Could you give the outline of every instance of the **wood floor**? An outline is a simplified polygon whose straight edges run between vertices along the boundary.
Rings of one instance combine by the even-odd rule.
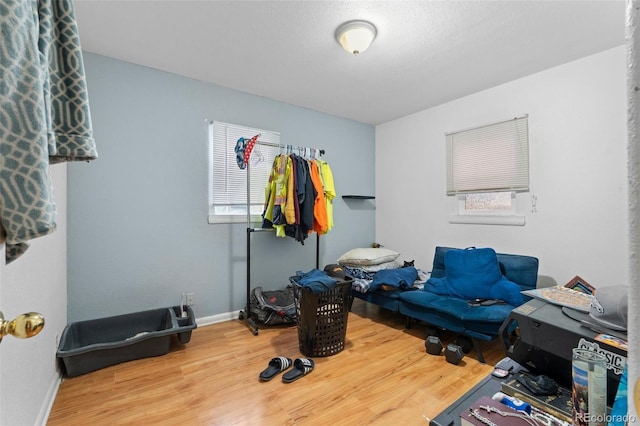
[[[258,376],[273,356],[282,355],[292,358],[300,357],[296,327],[261,328],[258,337],[252,334],[244,321],[237,320],[196,328],[188,344],[182,345],[175,341],[169,354],[125,363],[63,381],[50,414],[48,425],[197,425],[423,425],[492,371],[492,366],[504,356],[499,342],[485,343],[482,347],[487,364],[480,364],[472,351],[457,365],[446,363],[444,356],[427,355],[424,344],[425,326],[415,321],[411,329],[405,329],[405,318],[357,299],[349,316],[345,349],[336,355],[314,359],[316,367],[310,374],[290,384],[283,383],[280,376],[268,382],[260,382]],[[442,337],[445,346],[454,336],[444,333]]]

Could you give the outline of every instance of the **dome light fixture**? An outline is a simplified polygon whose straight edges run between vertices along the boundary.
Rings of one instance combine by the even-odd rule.
[[[368,21],[358,20],[353,20],[340,25],[335,32],[335,37],[339,44],[348,52],[357,55],[365,51],[376,37],[377,33],[376,27]]]

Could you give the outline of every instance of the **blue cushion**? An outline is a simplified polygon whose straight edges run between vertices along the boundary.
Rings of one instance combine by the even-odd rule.
[[[497,257],[499,262],[502,274],[509,280],[518,284],[522,290],[536,289],[538,273],[538,259],[534,257],[530,256],[507,254],[498,253]]]
[[[520,305],[525,301],[521,293],[521,288],[517,284],[510,281],[503,277],[491,287],[485,288],[479,287],[478,289],[468,288],[468,293],[464,295],[457,293],[450,285],[447,278],[430,278],[426,283],[423,289],[424,292],[429,292],[440,295],[457,297],[466,302],[466,300],[485,299],[497,299],[502,300],[515,307]]]
[[[398,296],[402,302],[406,302],[410,303],[430,309],[433,309],[437,307],[437,300],[445,298],[430,292],[418,291],[412,291],[410,292],[404,292]],[[466,302],[462,301],[465,305],[466,305]]]
[[[508,304],[497,304],[489,306],[470,306],[460,314],[463,321],[472,323],[481,322],[495,323],[502,324],[507,318],[515,306]]]
[[[496,304],[488,306],[470,306],[465,300],[453,297],[434,294],[430,292],[418,291],[413,292],[407,292],[400,295],[400,299],[404,302],[419,306],[428,311],[433,311],[445,314],[450,317],[464,322],[471,328],[477,327],[478,322],[501,324],[515,307],[509,304]]]
[[[481,299],[501,299],[514,306],[519,306],[524,300],[520,292],[522,290],[519,285],[509,280],[502,275],[495,251],[491,248],[450,249],[444,253],[446,275],[440,278],[436,277],[429,278],[423,290],[442,295],[455,296],[466,300]]]
[[[524,303],[524,298],[521,292],[520,286],[503,276],[500,280],[492,285],[489,290],[488,299],[497,299],[502,300],[516,307]]]
[[[418,275],[415,267],[404,267],[406,268],[388,269],[377,271],[370,285],[370,291],[378,289],[382,284],[387,285],[402,289],[406,289],[412,286]]]
[[[478,292],[484,293],[488,293],[490,286],[502,278],[502,274],[498,264],[496,252],[490,248],[472,248],[468,249],[456,249],[447,251],[445,255],[445,261],[446,277],[454,292],[465,297],[471,297]]]
[[[459,298],[438,296],[430,299],[427,306],[431,309],[447,314],[453,317],[458,319],[462,319],[462,315],[469,307],[468,303],[464,300]]]
[[[497,253],[497,257],[501,272],[506,277],[511,281],[516,283],[520,286],[522,290],[528,290],[536,288],[539,259],[531,256]],[[446,275],[444,258],[447,251],[455,249],[450,247],[436,246],[431,273],[431,277],[440,278]]]

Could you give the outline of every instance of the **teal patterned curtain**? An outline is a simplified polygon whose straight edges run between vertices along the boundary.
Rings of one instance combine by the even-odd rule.
[[[0,46],[0,243],[6,242],[6,262],[10,263],[26,251],[30,239],[49,234],[56,229],[56,209],[49,170],[49,165],[67,161],[88,161],[98,158],[93,135],[82,54],[72,0],[1,0],[0,5],[0,29],[3,41]]]

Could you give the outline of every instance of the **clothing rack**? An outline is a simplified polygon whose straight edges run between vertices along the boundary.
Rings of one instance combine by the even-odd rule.
[[[246,300],[245,311],[240,311],[239,318],[246,320],[253,334],[257,336],[259,333],[259,328],[255,321],[251,318],[250,305],[251,283],[251,234],[255,232],[273,232],[275,229],[254,228],[251,226],[250,197],[250,161],[246,161],[247,186],[246,190],[247,196],[246,248]],[[254,145],[269,146],[285,149],[289,152],[293,151],[308,152],[307,150],[315,151],[320,155],[324,155],[326,150],[313,148],[288,145],[278,144],[257,140]],[[316,269],[319,269],[319,256],[320,236],[316,231],[316,255],[315,259]]]

